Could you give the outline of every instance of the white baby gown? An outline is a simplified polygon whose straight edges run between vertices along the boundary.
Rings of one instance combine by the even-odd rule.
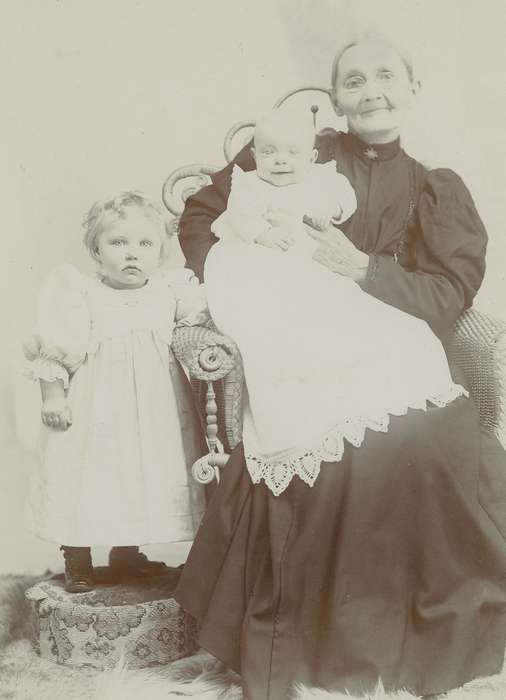
[[[72,413],[72,424],[65,432],[42,426],[39,444],[39,467],[32,479],[27,507],[28,527],[41,538],[69,546],[122,546],[192,540],[206,506],[202,488],[191,479],[191,463],[206,451],[184,375],[169,351],[175,322],[188,325],[206,320],[206,305],[196,279],[188,270],[176,270],[152,276],[143,288],[118,290],[106,286],[98,277],[84,275],[70,265],[63,265],[50,275],[41,292],[36,333],[27,344],[25,351],[29,359],[33,378],[62,379],[68,390],[68,399]]]
[[[204,270],[206,291],[211,316],[219,329],[236,341],[243,359],[247,393],[244,412],[243,439],[247,467],[254,483],[263,480],[275,495],[282,493],[295,474],[311,486],[318,476],[321,461],[340,462],[346,441],[357,448],[363,443],[366,428],[386,432],[390,415],[404,415],[409,408],[426,410],[428,402],[441,407],[467,392],[462,387],[453,383],[443,347],[425,322],[380,301],[365,292],[351,279],[333,273],[307,255],[291,254],[248,242],[247,230],[233,235],[228,229],[221,240],[212,247],[207,257]]]

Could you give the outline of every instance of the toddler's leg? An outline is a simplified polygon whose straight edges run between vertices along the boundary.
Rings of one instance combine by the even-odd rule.
[[[109,567],[116,575],[158,575],[164,573],[167,569],[165,562],[150,561],[145,554],[141,553],[138,546],[118,546],[111,549],[109,556]]]
[[[90,592],[93,588],[93,571],[90,547],[71,547],[63,545],[60,548],[63,553],[65,564],[65,588],[68,592],[75,593]]]

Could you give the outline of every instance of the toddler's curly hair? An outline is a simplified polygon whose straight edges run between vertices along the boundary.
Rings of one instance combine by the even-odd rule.
[[[160,228],[162,243],[161,256],[163,260],[168,256],[170,247],[170,239],[173,234],[173,229],[162,208],[153,200],[147,197],[141,192],[132,190],[124,192],[111,199],[97,201],[86,214],[82,223],[85,230],[84,243],[93,259],[97,259],[97,239],[104,230],[116,220],[125,219],[128,215],[129,210],[135,208],[139,210],[156,225]]]

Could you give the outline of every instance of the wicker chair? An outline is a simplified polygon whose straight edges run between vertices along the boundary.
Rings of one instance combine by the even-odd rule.
[[[186,327],[175,329],[173,350],[177,358],[188,372],[202,414],[205,420],[209,454],[197,461],[193,468],[193,478],[202,483],[209,483],[215,478],[219,479],[219,469],[225,466],[229,452],[242,440],[242,401],[244,380],[240,355],[234,343],[211,327]],[[450,348],[450,359],[463,370],[472,397],[478,408],[482,427],[495,434],[506,448],[506,323],[471,308],[462,314],[455,326]],[[165,206],[173,215],[173,229],[177,234],[179,218],[187,198],[211,182],[210,176],[224,166],[192,164],[177,169],[170,174],[163,186],[162,195]],[[234,143],[238,134],[252,129],[255,122],[243,121],[234,125],[225,136],[223,148],[226,162],[231,162],[235,151]],[[312,86],[296,88],[282,96],[275,105],[275,108],[294,95],[308,91],[329,94],[328,89]],[[320,106],[314,103],[311,107],[315,120]]]

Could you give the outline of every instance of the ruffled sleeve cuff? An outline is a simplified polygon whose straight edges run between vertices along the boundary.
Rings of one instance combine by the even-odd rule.
[[[33,334],[24,341],[22,348],[26,364],[25,376],[35,381],[41,379],[50,382],[58,380],[62,380],[65,388],[68,388],[70,378],[82,362],[82,356],[70,356],[60,348],[55,346],[50,347],[45,344],[43,339],[39,335]]]
[[[25,372],[25,376],[34,381],[43,380],[47,382],[53,382],[59,380],[61,380],[65,389],[67,389],[69,384],[69,374],[66,368],[60,363],[55,360],[42,357],[38,357],[29,363]]]

